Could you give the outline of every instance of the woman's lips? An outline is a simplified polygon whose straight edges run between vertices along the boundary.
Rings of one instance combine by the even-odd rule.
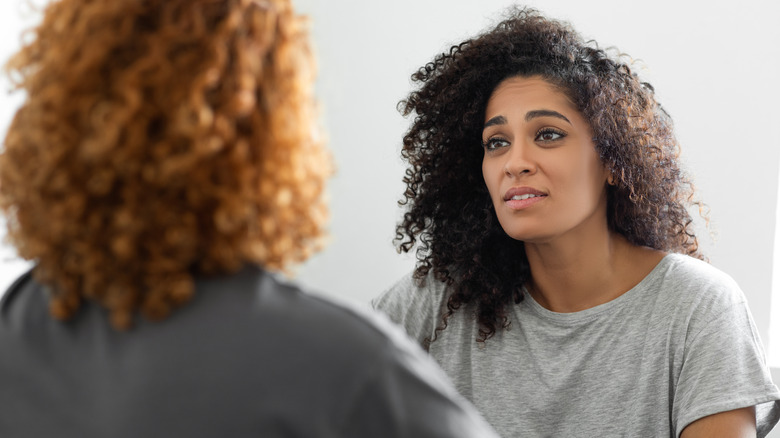
[[[548,196],[545,193],[530,187],[518,187],[516,188],[512,188],[506,192],[503,199],[508,207],[515,210],[521,210],[537,203],[543,200]]]

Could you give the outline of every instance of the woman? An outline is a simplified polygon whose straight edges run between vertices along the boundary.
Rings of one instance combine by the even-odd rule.
[[[408,209],[397,229],[398,248],[407,252],[417,245],[418,264],[414,272],[373,302],[424,345],[446,370],[462,394],[471,399],[502,436],[680,436],[685,437],[766,435],[780,416],[780,394],[770,379],[759,340],[740,289],[730,278],[702,261],[688,210],[694,189],[678,165],[678,146],[670,119],[655,99],[651,85],[641,82],[627,64],[582,39],[571,27],[528,9],[518,10],[492,30],[455,46],[412,76],[420,85],[401,106],[405,115],[415,114],[414,122],[404,138],[403,157],[409,161],[404,202]]]
[[[0,154],[0,207],[8,219],[8,234],[22,257],[37,262],[31,274],[22,275],[3,296],[0,309],[0,434],[5,437],[204,437],[227,436],[311,437],[495,437],[477,413],[457,395],[433,361],[379,319],[308,294],[271,274],[305,260],[319,245],[328,212],[322,195],[330,170],[328,153],[315,134],[316,110],[313,95],[314,64],[304,19],[294,12],[289,0],[61,0],[52,2],[26,45],[11,60],[7,68],[27,97],[10,126]],[[432,415],[444,420],[445,426],[427,421]]]

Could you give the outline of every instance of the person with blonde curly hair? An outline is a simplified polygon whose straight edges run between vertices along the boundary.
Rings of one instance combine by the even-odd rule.
[[[682,170],[672,120],[657,101],[651,86],[641,80],[625,59],[584,40],[569,24],[547,18],[534,9],[513,8],[500,24],[438,56],[411,76],[419,85],[400,106],[403,113],[415,117],[404,138],[402,154],[409,164],[406,174],[405,215],[397,227],[397,244],[402,252],[417,248],[417,269],[372,302],[417,339],[443,367],[462,394],[472,401],[502,437],[660,437],[765,436],[780,417],[780,392],[772,382],[762,348],[742,291],[731,278],[703,261],[689,211],[697,206],[691,181]]]
[[[459,397],[437,365],[386,320],[306,293],[272,273],[287,270],[321,248],[328,213],[323,197],[326,180],[332,172],[330,157],[319,136],[313,86],[315,70],[305,20],[294,12],[289,0],[60,0],[50,3],[32,37],[6,65],[12,81],[27,95],[9,127],[0,156],[0,208],[6,217],[9,238],[22,258],[34,261],[34,268],[11,285],[0,305],[0,434],[11,437],[265,436],[284,437],[492,437],[496,436],[468,403]]]

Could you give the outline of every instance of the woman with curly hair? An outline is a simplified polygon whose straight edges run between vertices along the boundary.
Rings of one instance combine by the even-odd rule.
[[[405,197],[406,213],[397,228],[398,249],[407,252],[417,247],[418,264],[414,272],[372,302],[375,307],[387,313],[438,360],[462,394],[472,401],[502,436],[687,436],[764,436],[778,420],[780,393],[772,383],[759,340],[741,291],[731,278],[702,261],[688,208],[694,203],[692,183],[680,169],[672,121],[654,97],[652,86],[640,80],[628,64],[581,37],[570,25],[547,18],[530,9],[515,10],[496,27],[441,54],[411,77],[420,85],[401,105],[402,112],[415,118],[403,141],[403,156],[408,162]]]
[[[0,434],[11,437],[267,436],[282,437],[451,437],[496,436],[473,409],[455,392],[433,360],[379,319],[307,294],[271,274],[302,261],[320,247],[327,214],[322,191],[331,172],[329,155],[316,134],[316,110],[313,93],[314,66],[304,19],[293,12],[289,0],[60,0],[50,3],[31,40],[8,62],[8,72],[27,98],[14,117],[0,153],[0,208],[7,218],[9,237],[21,256],[35,262],[35,267],[9,287],[0,305]]]

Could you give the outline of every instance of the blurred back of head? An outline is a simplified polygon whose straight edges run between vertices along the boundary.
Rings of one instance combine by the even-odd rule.
[[[330,159],[317,135],[316,107],[313,97],[314,64],[304,20],[295,15],[288,0],[58,0],[48,6],[30,41],[7,63],[6,70],[14,84],[26,93],[26,99],[11,123],[0,156],[0,207],[7,218],[8,236],[22,258],[36,261],[35,278],[51,287],[51,314],[60,319],[72,318],[84,300],[94,300],[109,311],[114,328],[128,328],[137,312],[151,319],[161,319],[192,296],[194,274],[229,273],[248,263],[282,271],[319,249],[327,215],[323,194],[325,181],[331,172]]]

